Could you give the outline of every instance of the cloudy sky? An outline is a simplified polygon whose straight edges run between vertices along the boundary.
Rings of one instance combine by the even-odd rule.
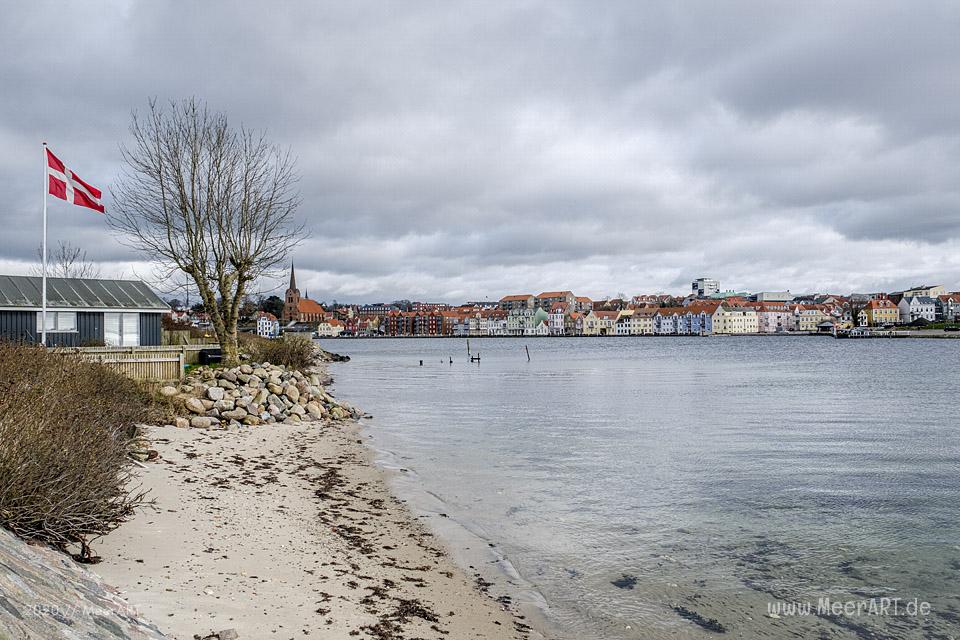
[[[301,288],[320,300],[369,301],[405,298],[456,301],[562,288],[597,297],[624,292],[687,292],[692,277],[715,276],[725,288],[851,291],[884,290],[928,282],[960,286],[960,2],[528,2],[131,2],[1,2],[4,36],[0,41],[0,273],[27,273],[39,244],[43,140],[88,182],[108,188],[121,169],[118,145],[126,140],[131,109],[143,109],[151,95],[166,100],[198,95],[237,124],[266,129],[275,141],[293,148],[301,175],[302,217],[313,235],[294,253]],[[111,274],[150,276],[149,266],[118,241],[96,214],[52,200],[49,238],[79,244]]]

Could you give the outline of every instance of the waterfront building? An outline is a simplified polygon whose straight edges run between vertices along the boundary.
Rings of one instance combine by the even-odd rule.
[[[570,336],[578,336],[583,335],[584,313],[577,311],[573,311],[566,316],[564,320],[564,334]]]
[[[934,299],[928,296],[905,296],[898,303],[900,322],[906,324],[919,319],[923,319],[933,323],[936,320],[937,304]]]
[[[272,313],[261,311],[257,315],[256,330],[257,335],[261,337],[272,338],[279,335],[280,325],[279,321]]]
[[[937,313],[936,317],[938,321],[949,322],[955,322],[960,320],[960,294],[944,294],[937,297],[936,301],[937,309]]]
[[[344,330],[344,325],[339,319],[331,318],[320,322],[317,326],[317,335],[320,337],[330,337],[332,338],[339,337]]]
[[[553,335],[565,335],[565,320],[570,304],[562,302],[556,302],[551,306],[549,313],[549,321],[550,333]]]
[[[500,309],[495,309],[484,312],[487,314],[487,335],[494,336],[504,336],[509,335],[507,331],[507,313]]]
[[[872,299],[867,302],[863,309],[859,314],[858,323],[861,326],[870,326],[875,327],[898,323],[900,318],[900,312],[898,306],[888,299]]]
[[[532,336],[550,336],[549,319],[549,314],[541,308],[537,307],[524,329],[523,335]]]
[[[826,321],[831,319],[822,305],[809,304],[807,305],[794,305],[792,310],[794,321],[794,330],[800,332],[810,332],[814,333],[818,331],[818,325]]]
[[[535,311],[529,307],[520,307],[509,310],[507,317],[507,335],[518,336],[524,335],[527,328],[532,325],[532,319]]]
[[[309,323],[320,322],[325,318],[326,312],[320,304],[306,296],[301,297],[300,292],[296,285],[294,265],[291,265],[289,286],[285,294],[283,310],[281,316],[284,325],[291,323]]]
[[[609,311],[592,309],[585,317],[583,325],[583,335],[592,336],[603,336],[615,334],[615,322],[619,315],[619,311]]]
[[[171,309],[146,283],[136,280],[115,280],[76,278],[48,278],[47,283],[46,346],[78,346],[100,344],[111,346],[153,346],[161,344],[161,317]],[[42,330],[42,278],[38,276],[0,276],[0,339],[39,344]]]
[[[721,305],[715,313],[712,326],[714,334],[750,334],[759,332],[758,316],[756,310],[748,307],[728,307]]]
[[[795,326],[793,313],[789,305],[783,302],[760,301],[749,305],[756,310],[758,319],[758,332],[763,333],[780,333],[793,330]]]

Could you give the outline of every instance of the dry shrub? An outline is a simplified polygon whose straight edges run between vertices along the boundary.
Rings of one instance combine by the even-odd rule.
[[[81,558],[89,558],[89,541],[110,532],[133,515],[135,508],[144,502],[144,493],[131,489],[131,462],[128,455],[136,435],[136,423],[152,420],[160,410],[148,392],[129,379],[104,367],[32,346],[0,342],[0,524],[25,539],[40,540],[64,549],[69,544],[81,544]]]
[[[249,354],[251,359],[256,362],[268,362],[275,365],[283,365],[289,368],[304,371],[314,366],[318,361],[319,350],[309,338],[299,337],[287,337],[283,339],[267,339],[256,336],[247,336],[242,341],[241,349]]]

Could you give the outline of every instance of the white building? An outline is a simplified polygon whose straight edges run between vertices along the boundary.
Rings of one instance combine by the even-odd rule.
[[[565,335],[565,318],[568,307],[566,303],[556,302],[549,311],[549,327],[551,335]]]
[[[344,329],[343,323],[336,319],[328,319],[318,324],[317,329],[317,335],[320,337],[339,337]]]
[[[275,337],[279,335],[280,328],[280,324],[278,320],[273,314],[262,311],[258,313],[257,320],[256,331],[258,336],[269,338]]]
[[[788,291],[779,292],[773,291],[768,292],[758,292],[755,296],[757,302],[787,302],[792,301],[794,297],[792,293]]]
[[[699,278],[692,282],[692,294],[698,297],[708,297],[720,291],[720,283],[716,280],[708,278]]]
[[[935,300],[927,296],[912,296],[903,298],[898,305],[901,323],[907,324],[921,318],[931,322],[936,321],[936,313],[937,305]]]

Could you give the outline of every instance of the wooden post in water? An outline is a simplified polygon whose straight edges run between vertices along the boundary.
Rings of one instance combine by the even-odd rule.
[[[525,344],[525,348],[528,362],[530,362],[531,358],[530,357],[529,347],[526,345]]]
[[[468,337],[466,340],[467,352],[469,357],[471,354],[469,339]]]

